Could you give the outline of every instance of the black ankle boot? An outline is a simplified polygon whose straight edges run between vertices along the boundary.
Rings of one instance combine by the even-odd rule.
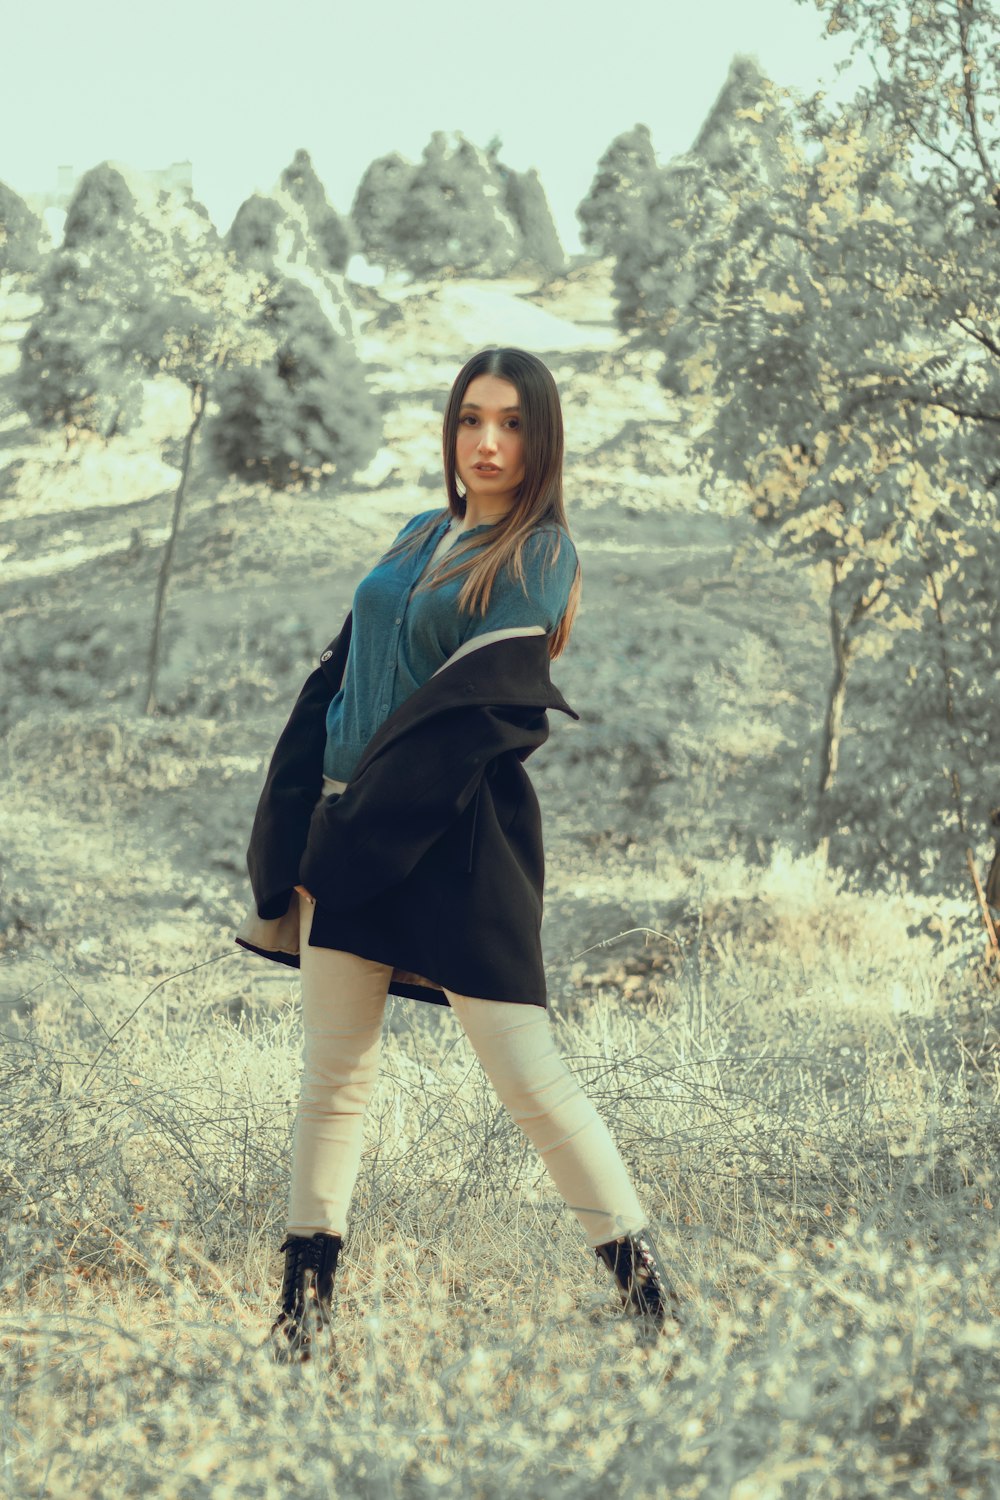
[[[286,1253],[281,1296],[281,1312],[271,1328],[269,1337],[273,1356],[278,1363],[307,1362],[312,1358],[314,1337],[332,1328],[332,1294],[334,1275],[342,1245],[342,1236],[319,1231],[310,1236],[288,1234],[278,1249]]]
[[[667,1278],[652,1241],[649,1228],[626,1234],[621,1240],[613,1240],[595,1248],[595,1255],[607,1265],[617,1280],[627,1312],[645,1321],[649,1321],[658,1333],[663,1331],[677,1332],[682,1324],[679,1315],[680,1300]]]

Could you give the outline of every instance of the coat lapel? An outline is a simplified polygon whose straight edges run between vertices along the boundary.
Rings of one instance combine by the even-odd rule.
[[[497,640],[473,651],[442,668],[406,699],[385,721],[367,745],[354,773],[355,777],[400,736],[437,713],[452,707],[511,706],[542,709],[555,708],[578,720],[581,716],[571,707],[549,676],[550,659],[545,636],[535,635]]]
[[[373,814],[377,819],[408,778],[399,776],[399,766],[408,769],[409,756],[392,761],[386,777],[378,764],[363,787],[351,784],[352,797],[334,813],[319,794],[326,737],[325,721],[330,699],[342,686],[354,620],[349,612],[338,634],[321,653],[319,665],[305,682],[274,752],[256,812],[246,859],[260,916],[269,920],[285,913],[292,887],[301,878],[301,856],[312,835],[331,814],[340,827],[351,809],[364,823]],[[352,784],[403,737],[416,729],[421,763],[437,758],[437,742],[422,726],[436,715],[458,708],[498,710],[495,714],[467,716],[461,735],[481,736],[485,755],[491,746],[513,748],[521,761],[548,736],[543,710],[555,708],[578,720],[579,716],[551,681],[546,636],[538,634],[491,641],[446,664],[399,706],[372,737],[355,770]],[[476,820],[474,812],[468,857],[471,862]]]

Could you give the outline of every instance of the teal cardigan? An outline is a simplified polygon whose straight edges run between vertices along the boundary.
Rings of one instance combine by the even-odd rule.
[[[436,508],[413,517],[398,534],[397,541],[437,514],[442,518],[413,554],[377,563],[356,587],[352,604],[353,627],[342,687],[334,694],[326,714],[327,739],[322,774],[349,783],[368,743],[391,714],[435,673],[462,644],[476,636],[511,627],[540,626],[550,635],[564,615],[578,559],[571,539],[564,529],[548,522],[526,540],[523,555],[525,586],[505,571],[494,582],[486,615],[459,613],[457,598],[467,574],[436,589],[413,594],[413,589],[453,521],[449,511]],[[494,522],[473,527],[465,534],[487,545]],[[560,541],[558,558],[552,560],[556,534]]]

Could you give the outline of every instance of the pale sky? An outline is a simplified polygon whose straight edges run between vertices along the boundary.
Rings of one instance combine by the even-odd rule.
[[[845,37],[825,38],[823,18],[813,5],[784,0],[630,0],[601,6],[581,0],[415,0],[283,0],[163,0],[154,6],[126,0],[49,0],[9,7],[1,31],[4,55],[0,93],[0,178],[21,194],[54,188],[58,164],[82,172],[108,158],[149,170],[190,158],[194,191],[224,233],[241,202],[253,191],[269,192],[299,146],[307,149],[334,208],[345,214],[370,160],[395,150],[416,164],[434,129],[458,130],[480,147],[499,135],[502,161],[518,170],[537,168],[567,254],[581,250],[575,208],[588,191],[599,158],[616,134],[645,122],[661,163],[688,147],[722,85],[733,53],[748,52],[777,83],[841,98],[864,64],[838,80],[833,65],[848,53]]]

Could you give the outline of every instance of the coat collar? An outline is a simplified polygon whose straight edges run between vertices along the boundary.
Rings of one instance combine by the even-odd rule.
[[[537,634],[498,640],[478,647],[444,666],[416,690],[385,720],[366,748],[355,775],[392,741],[429,717],[453,707],[520,706],[542,710],[555,708],[578,720],[581,716],[570,706],[550,677],[550,659],[546,636]],[[325,670],[336,691],[341,687],[352,623],[350,611],[338,637],[323,654]]]

